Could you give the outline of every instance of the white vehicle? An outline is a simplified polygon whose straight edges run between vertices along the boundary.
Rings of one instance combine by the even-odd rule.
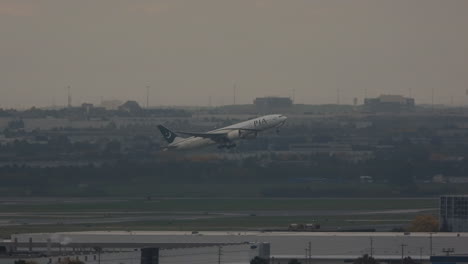
[[[165,150],[170,149],[184,150],[198,148],[216,144],[218,144],[218,149],[225,148],[229,149],[237,146],[233,141],[241,139],[251,139],[256,138],[257,134],[262,131],[274,128],[276,128],[278,133],[280,127],[284,124],[287,118],[284,115],[278,114],[267,115],[218,129],[203,133],[195,132],[176,132],[190,136],[186,138],[179,137],[179,136],[162,125],[158,125],[158,127],[166,141],[169,143]]]

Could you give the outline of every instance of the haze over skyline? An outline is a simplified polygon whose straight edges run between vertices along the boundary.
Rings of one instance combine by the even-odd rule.
[[[417,103],[431,103],[433,89],[437,103],[468,104],[468,31],[466,27],[468,23],[468,0],[391,0],[292,0],[234,0],[230,1],[208,0],[139,0],[86,0],[74,1],[52,0],[0,0],[0,108],[58,105],[66,105],[67,85],[72,86],[73,104],[85,102],[98,103],[102,99],[138,100],[143,106],[146,101],[146,85],[151,87],[150,105],[208,105],[210,95],[213,105],[232,104],[233,84],[237,86],[237,104],[251,103],[256,96],[291,96],[294,88],[296,102],[317,104],[336,103],[339,89],[341,104],[351,104],[355,96],[361,102],[367,89],[368,98],[386,94],[414,95]]]

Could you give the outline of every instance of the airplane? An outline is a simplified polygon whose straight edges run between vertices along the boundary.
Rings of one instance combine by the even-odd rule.
[[[190,136],[185,138],[178,136],[178,135],[162,125],[157,125],[164,138],[168,143],[167,147],[163,150],[185,150],[204,147],[211,145],[218,144],[218,149],[224,149],[222,148],[230,149],[236,147],[236,145],[233,141],[241,139],[255,139],[258,133],[269,129],[276,128],[277,133],[279,132],[279,128],[284,124],[287,118],[286,116],[279,114],[275,114],[271,115],[267,115],[252,119],[239,123],[225,127],[203,133],[197,132],[176,132],[182,134]]]

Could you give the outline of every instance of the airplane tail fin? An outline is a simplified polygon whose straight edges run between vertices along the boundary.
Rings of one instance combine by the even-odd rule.
[[[159,125],[157,126],[164,138],[169,144],[175,142],[177,142],[180,138],[179,136],[167,128],[162,125]]]

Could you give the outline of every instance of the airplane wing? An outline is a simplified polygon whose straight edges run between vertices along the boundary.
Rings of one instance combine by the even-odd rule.
[[[228,132],[216,133],[209,133],[191,132],[187,132],[180,131],[176,132],[179,133],[191,136],[198,137],[214,139],[220,138],[226,136]]]
[[[227,134],[231,131],[236,130],[252,132],[257,132],[259,131],[254,129],[234,128],[223,128],[223,129],[210,132],[200,133],[202,132],[189,132],[177,131],[177,133],[179,133],[191,136],[206,138],[208,138],[213,140],[218,141],[222,138],[225,142],[227,138]]]

